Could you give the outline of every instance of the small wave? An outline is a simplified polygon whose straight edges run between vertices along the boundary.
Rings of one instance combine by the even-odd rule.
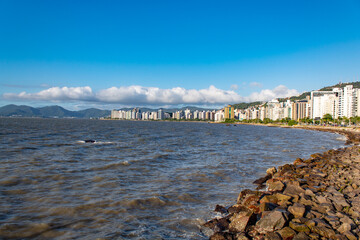
[[[172,149],[164,149],[161,151],[168,152],[176,152]]]
[[[94,144],[115,144],[115,142],[107,141],[95,141]]]
[[[100,176],[97,176],[93,177],[92,181],[95,182],[102,182],[104,179],[105,178]]]
[[[92,144],[115,144],[115,142],[109,141],[101,141],[91,140],[91,141],[94,141],[94,142],[90,142],[90,141],[90,140],[83,140],[79,140],[75,142],[78,143],[85,144],[83,143]]]
[[[157,154],[152,158],[156,160],[157,159],[168,159],[169,158],[169,154]]]
[[[160,208],[166,206],[178,205],[177,204],[177,203],[169,200],[163,197],[150,197],[152,198],[137,199],[126,201],[125,204],[128,208],[135,209],[141,209],[156,208]]]
[[[188,193],[184,193],[184,194],[178,196],[178,199],[184,202],[198,202],[199,200],[195,198],[195,197]]]
[[[25,224],[11,223],[9,224],[5,224],[0,227],[0,234],[2,237],[9,238],[14,238],[18,239],[35,237],[36,236],[50,229],[50,226],[46,223],[37,223]]]
[[[33,147],[21,147],[17,148],[17,150],[36,150],[39,148]]]
[[[13,186],[17,185],[21,183],[21,179],[20,178],[15,176],[13,176],[0,180],[0,186]]]
[[[27,192],[21,189],[16,189],[12,190],[4,190],[3,192],[7,195],[23,195],[27,193]]]
[[[59,147],[66,146],[70,146],[73,144],[69,143],[46,143],[41,146],[50,147]]]
[[[336,138],[336,140],[341,141],[347,141],[347,140],[346,136],[342,135],[340,135],[340,136]]]
[[[115,169],[118,167],[123,166],[128,166],[131,164],[127,161],[123,161],[123,162],[112,163],[104,166],[91,168],[88,170],[100,170]]]

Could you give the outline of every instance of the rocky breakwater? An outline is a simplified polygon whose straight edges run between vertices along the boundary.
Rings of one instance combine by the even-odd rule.
[[[203,225],[213,230],[210,240],[251,239],[287,240],[314,239],[359,239],[360,235],[360,146],[351,146],[351,147],[335,150],[330,150],[322,154],[314,154],[308,159],[296,159],[293,164],[288,164],[275,168],[268,169],[265,177],[254,182],[260,186],[255,190],[244,189],[239,195],[236,204],[227,208],[217,205],[215,211],[222,212],[222,216],[211,220]],[[267,190],[260,190],[263,186]]]

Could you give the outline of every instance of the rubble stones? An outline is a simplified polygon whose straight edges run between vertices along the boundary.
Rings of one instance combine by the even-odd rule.
[[[275,181],[272,179],[271,179],[266,182],[268,189],[268,191],[282,191],[284,187],[284,184],[280,181]]]
[[[245,231],[246,227],[250,224],[255,222],[256,221],[256,217],[253,213],[249,212],[241,212],[233,215],[230,219],[229,230],[232,232],[241,232]]]
[[[360,221],[360,146],[353,146],[342,149],[331,150],[321,154],[313,154],[308,160],[296,159],[293,165],[289,164],[275,168],[268,169],[266,177],[256,182],[260,184],[266,183],[267,189],[262,191],[244,190],[239,195],[236,204],[226,209],[220,206],[216,207],[218,211],[228,215],[218,219],[211,220],[204,225],[210,228],[215,232],[209,239],[219,240],[228,239],[267,239],[271,240],[286,239],[300,240],[315,239],[359,239],[360,235],[359,225]]]
[[[294,204],[288,208],[289,212],[293,214],[295,218],[299,218],[303,217],[303,216],[305,212],[305,206],[301,204],[297,203]]]
[[[286,223],[286,219],[281,211],[280,211],[275,210],[270,212],[260,219],[256,224],[256,230],[260,233],[264,233],[271,232],[275,230],[279,230],[279,229],[283,228]]]
[[[278,170],[274,167],[270,168],[266,170],[267,175],[274,175],[277,171]]]

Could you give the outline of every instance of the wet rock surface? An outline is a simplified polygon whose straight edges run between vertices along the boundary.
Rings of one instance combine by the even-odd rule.
[[[293,164],[289,164],[268,170],[266,176],[254,182],[260,187],[265,186],[266,190],[243,190],[239,195],[236,204],[221,210],[223,216],[208,222],[204,225],[212,230],[213,234],[209,239],[295,239],[359,239],[360,235],[360,146],[352,146],[336,150],[330,150],[321,154],[314,154],[308,159],[296,159]],[[350,140],[354,143],[359,137],[355,135]]]

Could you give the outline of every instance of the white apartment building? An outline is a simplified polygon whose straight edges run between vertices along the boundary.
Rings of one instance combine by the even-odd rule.
[[[197,110],[195,110],[193,114],[194,115],[194,119],[199,119],[199,111]]]
[[[192,117],[191,110],[187,109],[184,111],[185,120],[186,119],[192,119]]]
[[[336,106],[338,101],[336,92],[332,91],[312,91],[311,93],[312,107],[312,118],[315,119],[320,119],[326,114],[330,114],[335,118],[337,118],[337,111]]]
[[[223,110],[220,110],[216,112],[215,115],[214,120],[215,122],[219,122],[224,121],[224,114]]]
[[[336,119],[340,117],[346,117],[348,118],[360,115],[359,106],[360,98],[360,89],[354,89],[352,85],[347,85],[343,88],[335,88],[331,91],[315,91],[311,92],[312,109],[312,118],[317,119],[321,118],[326,114],[330,114]]]
[[[260,106],[259,109],[259,118],[260,120],[264,120],[266,117],[266,107],[264,106]]]
[[[354,89],[354,97],[353,95],[354,99],[354,110],[353,108],[354,112],[353,115],[356,116],[360,116],[360,89]]]
[[[355,116],[356,114],[357,97],[356,96],[357,89],[353,89],[353,85],[347,85],[342,89],[338,88],[334,88],[333,91],[338,93],[338,114],[337,112],[338,117],[345,117],[349,118]]]
[[[114,119],[119,119],[120,117],[120,111],[116,110],[112,110],[111,113],[111,118]]]

